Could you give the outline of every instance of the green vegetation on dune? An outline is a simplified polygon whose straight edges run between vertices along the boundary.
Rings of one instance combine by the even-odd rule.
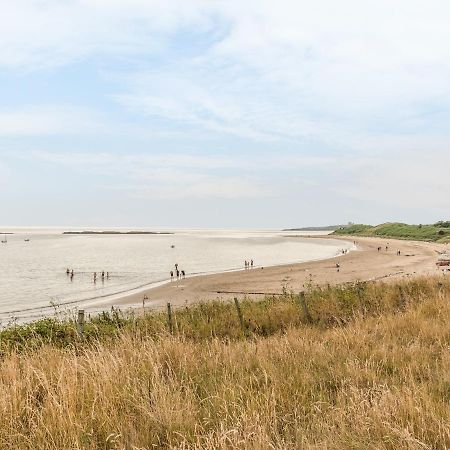
[[[387,283],[358,283],[354,285],[308,289],[304,297],[289,294],[256,302],[242,301],[243,329],[233,302],[213,302],[173,310],[173,334],[169,333],[164,311],[149,313],[142,317],[124,317],[117,310],[87,322],[83,337],[77,335],[74,324],[69,321],[44,320],[31,325],[13,326],[0,333],[1,356],[0,387],[0,448],[58,450],[63,448],[104,449],[160,448],[165,449],[350,449],[370,448],[397,449],[450,448],[450,357],[450,278],[440,276]]]
[[[397,239],[405,239],[445,243],[450,241],[450,222],[437,222],[436,224],[428,225],[412,225],[400,223],[387,223],[376,226],[357,224],[336,230],[333,234],[342,235],[365,236],[373,236]]]
[[[340,228],[336,230],[335,230],[333,234],[348,235],[358,235],[356,234],[362,235],[362,234],[367,232],[373,228],[373,227],[369,225],[359,224],[353,224],[348,226]]]
[[[350,283],[342,286],[314,287],[310,284],[302,295],[286,292],[280,296],[271,296],[258,301],[244,299],[239,302],[244,318],[244,332],[239,322],[235,305],[232,301],[227,302],[216,300],[196,304],[190,307],[181,307],[173,310],[173,325],[175,332],[189,339],[200,340],[215,338],[238,339],[249,335],[265,337],[281,332],[290,327],[310,325],[323,329],[348,322],[357,315],[369,316],[395,312],[404,304],[398,299],[408,296],[408,302],[415,302],[432,293],[435,287],[426,282],[411,281],[386,285],[369,282]],[[133,310],[123,311],[114,308],[109,312],[104,312],[87,320],[84,325],[82,340],[78,334],[75,320],[48,318],[21,325],[11,325],[0,331],[0,357],[13,351],[26,352],[32,351],[49,344],[59,348],[83,347],[100,342],[109,342],[117,338],[120,333],[129,332],[152,337],[164,335],[168,330],[166,309],[146,310],[144,314],[135,314]],[[446,285],[450,289],[450,278]],[[445,286],[439,280],[440,286]]]

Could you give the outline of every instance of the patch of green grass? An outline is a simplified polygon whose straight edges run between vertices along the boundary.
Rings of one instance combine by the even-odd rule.
[[[233,301],[210,301],[174,309],[172,315],[173,333],[194,341],[209,339],[239,340],[251,336],[268,337],[295,327],[313,326],[322,329],[346,324],[356,316],[371,316],[400,311],[406,303],[416,302],[443,289],[450,291],[450,280],[434,281],[427,279],[419,279],[386,284],[363,282],[341,286],[315,287],[308,286],[303,298],[299,294],[287,293],[282,296],[267,297],[258,301],[247,299],[239,301],[244,321],[242,329]],[[12,351],[25,352],[33,351],[47,345],[59,348],[88,348],[102,342],[113,342],[122,332],[130,332],[142,338],[157,338],[168,335],[168,319],[166,311],[147,310],[145,315],[135,316],[133,312],[124,313],[118,309],[110,312],[105,312],[86,321],[82,337],[78,334],[75,321],[49,318],[22,325],[14,325],[0,331],[0,356],[8,354]]]
[[[450,229],[447,225],[448,222],[440,222],[430,225],[412,225],[401,223],[387,223],[375,226],[365,225],[354,225],[341,229],[335,231],[334,234],[341,235],[370,236],[375,236],[396,239],[404,239],[440,242],[444,243],[450,241]]]
[[[335,230],[333,234],[346,235],[363,235],[363,233],[368,233],[373,227],[370,225],[358,224],[355,224],[340,228],[336,230]]]

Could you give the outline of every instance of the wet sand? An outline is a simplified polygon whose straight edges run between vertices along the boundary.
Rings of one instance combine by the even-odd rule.
[[[440,273],[435,264],[438,258],[438,252],[450,247],[443,244],[375,238],[344,238],[332,236],[331,239],[339,239],[356,242],[357,250],[332,259],[263,268],[256,266],[252,269],[223,273],[190,277],[134,294],[127,295],[113,303],[117,305],[124,306],[142,303],[145,294],[148,298],[145,306],[156,307],[164,305],[168,302],[174,305],[179,305],[215,299],[227,299],[247,297],[256,298],[266,295],[283,293],[283,289],[295,292],[303,290],[305,285],[311,282],[316,285],[332,284],[332,285],[358,281],[377,280]],[[337,262],[340,266],[339,272],[336,267]],[[399,249],[402,255],[396,254]],[[381,251],[376,250],[381,245]]]

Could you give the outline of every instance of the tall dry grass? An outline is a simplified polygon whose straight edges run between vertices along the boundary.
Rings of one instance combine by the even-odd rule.
[[[217,314],[206,305],[177,313],[177,335],[165,333],[163,317],[150,317],[131,326],[124,326],[115,335],[63,346],[51,341],[27,348],[22,346],[3,351],[0,374],[0,447],[7,449],[141,449],[162,448],[233,449],[450,449],[450,283],[443,279],[431,278],[386,285],[376,284],[349,289],[316,290],[309,294],[307,303],[314,323],[307,323],[295,298],[269,299],[261,303],[246,303],[243,309],[248,332],[242,334],[231,305],[217,305]]]

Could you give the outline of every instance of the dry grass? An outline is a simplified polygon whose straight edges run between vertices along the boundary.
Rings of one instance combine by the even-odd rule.
[[[217,314],[206,305],[177,313],[178,335],[172,336],[163,331],[163,317],[151,317],[123,328],[113,337],[92,339],[88,342],[61,346],[52,341],[30,349],[16,348],[5,351],[1,361],[0,382],[0,447],[7,449],[137,449],[164,448],[233,449],[450,449],[450,282],[433,278],[388,285],[375,284],[356,288],[315,291],[308,296],[308,305],[314,323],[307,324],[294,297],[243,305],[244,316],[251,319],[245,334],[240,331],[231,305],[217,305]]]

